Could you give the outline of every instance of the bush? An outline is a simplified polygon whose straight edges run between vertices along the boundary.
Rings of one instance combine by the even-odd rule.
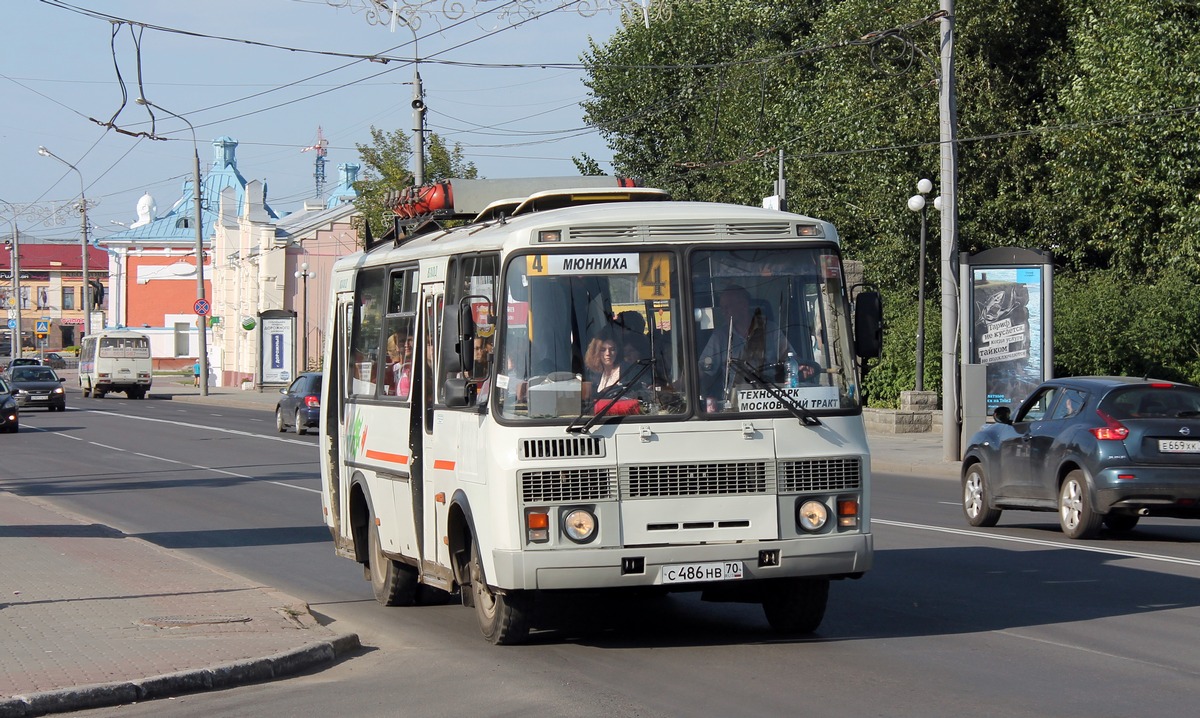
[[[869,407],[899,409],[900,392],[916,389],[917,302],[884,298],[884,319],[883,350],[881,359],[872,361],[862,384]],[[942,379],[941,364],[941,310],[939,305],[927,299],[925,313],[924,366],[924,390],[937,392],[940,400]]]

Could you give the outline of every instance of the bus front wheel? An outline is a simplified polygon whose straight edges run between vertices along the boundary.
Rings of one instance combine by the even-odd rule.
[[[472,546],[470,567],[471,591],[475,610],[482,634],[491,643],[497,645],[510,645],[520,643],[528,636],[532,609],[532,603],[530,595],[524,592],[513,592],[503,593],[493,592],[486,582],[477,546],[473,542]]]
[[[791,635],[812,633],[817,629],[823,619],[827,603],[829,587],[829,579],[811,579],[793,578],[777,580],[767,587],[762,606],[769,624],[777,632]]]
[[[415,569],[392,560],[383,554],[378,528],[372,516],[368,523],[369,559],[368,574],[376,601],[387,606],[410,606],[414,603],[418,581]]]

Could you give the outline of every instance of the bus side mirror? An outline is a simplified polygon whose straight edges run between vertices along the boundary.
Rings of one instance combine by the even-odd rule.
[[[456,348],[459,356],[462,369],[467,375],[471,375],[474,367],[474,355],[475,323],[471,305],[469,301],[470,297],[464,297],[459,304],[458,315],[458,343]]]
[[[878,358],[882,352],[882,339],[883,315],[881,295],[877,292],[871,291],[863,291],[858,294],[855,302],[854,313],[854,328],[856,352],[859,357],[866,358]]]

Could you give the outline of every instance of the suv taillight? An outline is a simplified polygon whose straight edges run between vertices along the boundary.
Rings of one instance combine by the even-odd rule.
[[[1094,427],[1088,430],[1099,440],[1111,440],[1122,441],[1128,436],[1129,432],[1121,423],[1109,415],[1102,411],[1097,410],[1097,415],[1105,422],[1106,426],[1100,427]]]

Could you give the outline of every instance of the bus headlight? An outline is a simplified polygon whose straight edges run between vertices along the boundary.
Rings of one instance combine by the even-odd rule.
[[[824,503],[816,500],[810,500],[805,502],[798,508],[796,516],[798,525],[804,530],[808,532],[815,532],[820,530],[827,522],[829,515],[828,509]]]
[[[563,531],[570,540],[577,543],[585,543],[589,541],[595,536],[597,521],[593,513],[585,509],[574,509],[567,512],[562,518]]]

